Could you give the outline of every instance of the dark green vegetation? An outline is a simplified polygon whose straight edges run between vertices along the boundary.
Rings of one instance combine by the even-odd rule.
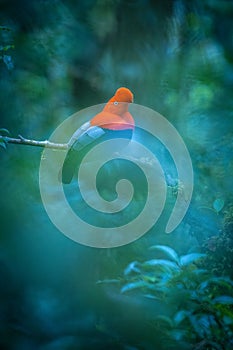
[[[233,224],[232,158],[233,56],[233,1],[209,0],[120,1],[0,0],[0,135],[7,135],[7,129],[14,138],[19,134],[31,139],[42,140],[48,138],[56,127],[71,114],[83,108],[106,101],[119,86],[127,86],[134,92],[135,102],[155,109],[173,123],[186,143],[192,158],[195,179],[193,198],[188,213],[177,229],[170,236],[163,233],[169,209],[151,230],[139,240],[127,246],[109,250],[84,247],[63,236],[50,221],[41,202],[38,177],[41,149],[35,147],[0,144],[1,183],[0,290],[0,348],[10,350],[39,350],[104,349],[145,350],[160,349],[230,350],[233,346],[232,276]],[[174,199],[180,186],[171,186],[167,197]]]
[[[145,343],[145,348],[150,348],[149,344],[153,344],[162,349],[191,349],[232,349],[233,299],[233,281],[228,277],[216,277],[207,270],[202,268],[203,263],[198,260],[207,258],[204,254],[196,253],[192,253],[180,256],[171,248],[167,246],[156,245],[149,248],[157,251],[156,257],[160,251],[161,257],[140,262],[136,261],[131,262],[126,268],[124,272],[124,276],[115,281],[103,280],[102,283],[116,283],[121,285],[121,293],[136,298],[147,299],[151,300],[150,312],[144,310],[144,314],[147,318],[147,331],[143,339]],[[165,258],[161,258],[164,254]]]

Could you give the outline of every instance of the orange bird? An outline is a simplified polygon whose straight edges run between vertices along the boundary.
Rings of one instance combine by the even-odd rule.
[[[117,90],[115,94],[107,103],[101,112],[96,115],[88,122],[83,125],[77,130],[75,132],[68,143],[69,149],[62,168],[62,183],[68,184],[72,181],[74,174],[82,160],[82,159],[89,150],[97,144],[106,140],[117,138],[122,138],[131,139],[135,124],[132,116],[128,110],[128,104],[133,102],[133,94],[128,88],[122,87]]]

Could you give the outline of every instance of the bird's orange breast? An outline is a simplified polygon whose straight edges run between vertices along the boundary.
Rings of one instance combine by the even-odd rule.
[[[103,112],[98,113],[95,117],[91,119],[90,124],[91,122],[91,126],[99,126],[103,128],[113,130],[117,130],[134,129],[135,124],[132,115],[128,112],[126,112],[121,115],[116,114],[105,111],[101,111]]]

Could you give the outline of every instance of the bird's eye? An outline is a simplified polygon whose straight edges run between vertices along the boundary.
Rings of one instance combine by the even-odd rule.
[[[116,101],[115,100],[114,105],[118,105],[118,102]]]

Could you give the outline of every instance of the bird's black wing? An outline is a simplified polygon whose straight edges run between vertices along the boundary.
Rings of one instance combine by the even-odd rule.
[[[62,183],[68,184],[72,181],[74,174],[87,150],[93,144],[106,133],[101,127],[95,126],[90,126],[90,123],[86,123],[78,129],[72,136],[68,144],[69,145],[69,149],[66,156],[62,169]]]

